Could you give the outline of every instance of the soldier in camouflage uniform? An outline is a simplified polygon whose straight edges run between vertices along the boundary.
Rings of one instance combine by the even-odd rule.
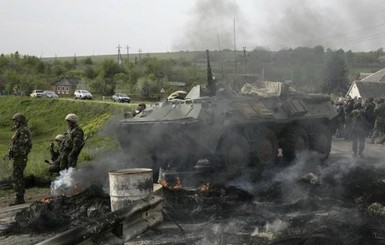
[[[51,174],[58,173],[62,170],[61,166],[67,166],[68,159],[67,158],[63,159],[64,156],[63,153],[64,144],[63,144],[65,136],[61,134],[55,136],[54,141],[55,142],[51,142],[50,146],[51,160],[44,160],[52,166],[49,166],[48,170]],[[65,164],[62,163],[65,162]]]
[[[31,134],[30,130],[27,125],[27,120],[25,116],[20,113],[16,113],[12,118],[14,123],[14,127],[15,131],[12,137],[10,142],[8,155],[9,159],[13,160],[13,172],[12,174],[13,186],[16,193],[16,198],[14,202],[10,203],[10,206],[15,205],[21,204],[25,203],[24,196],[25,191],[24,174],[24,170],[26,166],[28,160],[27,158],[32,146]]]
[[[368,136],[372,136],[371,135],[373,131],[375,119],[374,108],[375,110],[375,105],[373,97],[369,97],[365,104],[365,115],[367,120],[369,124],[368,132]]]
[[[371,137],[371,141],[368,143],[383,143],[384,141],[385,121],[385,108],[384,99],[382,98],[380,98],[375,108],[374,113],[376,119],[375,120],[373,132]]]
[[[354,110],[351,112],[352,120],[351,134],[352,144],[352,152],[354,156],[360,155],[359,156],[359,157],[363,157],[362,153],[365,147],[365,138],[367,135],[368,126],[369,124],[367,120],[365,115],[365,111],[361,103],[358,102],[355,106]]]
[[[67,157],[68,161],[67,162],[67,166],[62,166],[66,168],[72,167],[76,167],[77,163],[78,157],[83,147],[85,142],[84,139],[84,133],[82,129],[77,124],[78,120],[77,116],[74,114],[68,114],[65,118],[66,122],[67,120],[68,126],[67,130],[65,133],[65,138],[63,144],[63,157]]]

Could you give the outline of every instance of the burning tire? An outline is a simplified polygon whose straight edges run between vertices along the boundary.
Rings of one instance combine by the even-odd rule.
[[[286,131],[284,137],[284,142],[282,148],[283,158],[287,161],[292,161],[296,156],[296,154],[307,151],[309,148],[309,138],[307,132],[304,128],[297,126],[290,126]]]
[[[241,173],[241,170],[249,166],[250,160],[250,147],[246,138],[238,134],[230,133],[222,138],[219,146],[217,155],[219,160],[219,163],[222,169],[221,177],[223,178],[229,179]]]
[[[254,134],[252,139],[253,143],[251,144],[252,150],[251,148],[253,158],[257,161],[256,162],[264,167],[277,163],[278,147],[278,142],[276,134],[272,130],[265,128],[259,128]]]
[[[332,141],[331,133],[328,127],[325,125],[318,123],[314,124],[308,126],[307,130],[309,137],[309,148],[319,153],[320,159],[324,161],[325,160],[329,157],[331,149],[331,139]]]

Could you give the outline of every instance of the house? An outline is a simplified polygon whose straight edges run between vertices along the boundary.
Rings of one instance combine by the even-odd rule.
[[[372,97],[375,99],[380,97],[385,98],[385,82],[380,82],[358,81],[354,81],[350,87],[347,93],[347,95],[349,95],[353,98],[358,97],[356,98],[361,98],[364,100],[370,98],[368,97]]]
[[[78,84],[82,83],[80,79],[72,78],[62,78],[58,80],[51,83],[51,90],[52,90],[58,94],[60,96],[72,96],[77,88]]]
[[[360,72],[356,79],[357,80],[361,80],[373,74],[374,73],[366,73]]]
[[[364,100],[370,97],[372,97],[375,99],[380,97],[385,98],[385,68],[373,73],[359,73],[361,74],[363,78],[355,81],[352,83],[346,95],[350,95],[353,99],[355,97],[364,99]]]
[[[366,78],[361,79],[361,81],[366,82],[385,82],[385,68],[383,69],[382,69],[365,77]]]

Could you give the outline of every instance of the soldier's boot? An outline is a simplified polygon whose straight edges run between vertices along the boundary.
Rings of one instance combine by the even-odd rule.
[[[10,202],[9,206],[20,205],[18,204],[23,204],[25,203],[24,196],[25,195],[16,195],[16,196],[15,200],[11,203]]]

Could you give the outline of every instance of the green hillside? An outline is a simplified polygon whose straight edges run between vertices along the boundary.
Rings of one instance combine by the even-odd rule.
[[[11,119],[14,114],[18,112],[22,113],[27,117],[29,126],[32,132],[33,145],[26,170],[25,175],[33,175],[44,178],[49,176],[47,169],[48,165],[43,161],[50,158],[49,147],[50,142],[56,134],[64,133],[68,125],[64,119],[68,113],[75,113],[79,119],[79,124],[83,129],[87,138],[86,144],[80,156],[78,165],[81,165],[94,158],[96,154],[106,150],[113,150],[118,148],[118,144],[114,136],[114,132],[108,132],[103,135],[100,132],[105,124],[118,122],[123,116],[124,112],[133,110],[134,104],[122,104],[100,101],[78,101],[66,99],[38,99],[26,97],[8,96],[0,96],[0,141],[3,142],[0,146],[0,166],[2,170],[0,173],[0,180],[9,179],[12,167],[12,162],[3,158],[8,153],[8,144],[11,138],[13,123]]]

